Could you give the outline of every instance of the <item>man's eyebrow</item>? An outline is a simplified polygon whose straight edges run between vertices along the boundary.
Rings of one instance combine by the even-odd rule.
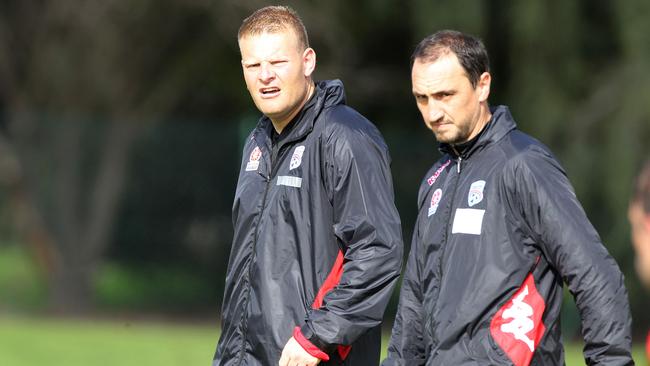
[[[442,89],[438,91],[432,94],[452,94],[456,93],[456,90],[454,89]]]

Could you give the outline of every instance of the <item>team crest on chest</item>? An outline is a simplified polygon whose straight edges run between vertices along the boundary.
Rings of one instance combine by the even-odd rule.
[[[436,213],[437,210],[441,199],[442,194],[442,190],[439,188],[434,191],[434,192],[431,199],[431,203],[430,206],[428,210],[428,217],[429,217]]]
[[[468,196],[468,205],[471,207],[479,203],[483,200],[483,193],[486,182],[484,180],[474,181],[471,185]]]
[[[249,161],[248,162],[245,169],[247,171],[255,171],[257,170],[259,166],[259,162],[262,155],[262,153],[261,149],[257,146],[256,146],[251,153],[249,157]]]
[[[294,150],[293,154],[291,158],[289,170],[292,170],[299,167],[301,164],[303,155],[305,148],[305,147],[301,145],[302,146],[297,146]]]

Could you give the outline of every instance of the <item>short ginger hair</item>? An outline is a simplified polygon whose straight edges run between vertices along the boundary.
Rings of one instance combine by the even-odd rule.
[[[243,20],[238,32],[238,41],[244,37],[250,35],[257,35],[265,33],[276,33],[286,30],[293,30],[298,37],[299,45],[303,50],[309,47],[308,35],[305,27],[300,17],[291,7],[285,6],[269,6],[259,9]]]

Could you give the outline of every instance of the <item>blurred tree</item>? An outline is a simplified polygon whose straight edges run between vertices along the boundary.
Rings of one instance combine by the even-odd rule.
[[[241,142],[259,116],[242,81],[236,35],[241,20],[268,0],[109,0],[102,2],[83,0],[6,0],[0,3],[0,179],[10,199],[12,214],[44,271],[50,274],[53,303],[62,308],[83,307],[88,302],[93,273],[108,254],[116,261],[164,267],[181,261],[221,285],[230,239],[228,218]],[[510,105],[519,127],[549,145],[563,163],[582,203],[605,243],[626,272],[635,318],[647,323],[650,317],[643,309],[649,302],[634,280],[625,211],[631,181],[640,160],[650,153],[647,143],[650,138],[650,75],[646,70],[650,64],[650,7],[647,1],[580,0],[576,2],[548,1],[462,0],[458,1],[332,0],[327,2],[288,1],[302,16],[318,55],[317,79],[341,78],[346,86],[348,102],[378,125],[391,149],[397,203],[408,245],[416,212],[415,199],[418,183],[438,155],[434,138],[423,125],[411,96],[409,56],[417,41],[439,29],[452,28],[482,36],[491,54],[493,77],[491,103]]]
[[[171,113],[190,92],[195,82],[203,77],[195,71],[202,70],[212,54],[206,51],[209,20],[203,9],[176,1],[141,0],[130,2],[110,0],[103,2],[76,0],[54,1],[29,1],[4,1],[0,6],[0,73],[3,127],[0,146],[5,154],[2,176],[9,185],[19,227],[23,229],[25,240],[31,244],[50,280],[52,304],[59,310],[76,311],[86,308],[90,301],[92,277],[109,243],[121,197],[131,150],[139,135],[150,124]]]

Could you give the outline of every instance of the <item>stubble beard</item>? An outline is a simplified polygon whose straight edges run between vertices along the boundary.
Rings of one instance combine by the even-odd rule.
[[[443,143],[453,145],[461,144],[467,141],[470,133],[469,125],[465,125],[461,127],[454,125],[454,131],[447,131],[447,133],[438,132],[434,131],[434,135],[439,143]]]

